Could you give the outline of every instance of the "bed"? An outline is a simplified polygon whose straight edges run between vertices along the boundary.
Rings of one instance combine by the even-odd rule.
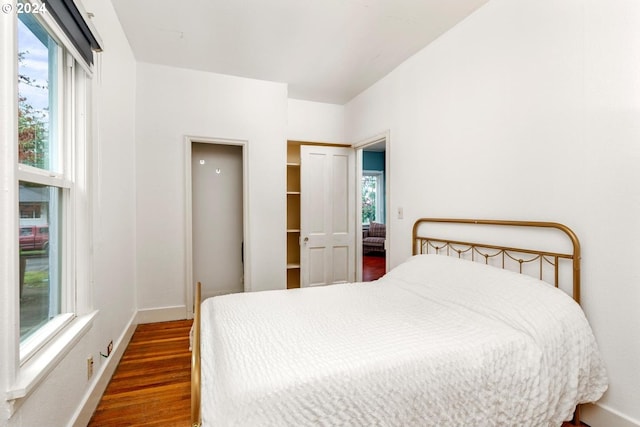
[[[607,376],[592,332],[580,306],[580,246],[577,236],[567,227],[558,223],[427,218],[418,220],[413,227],[413,256],[375,282],[342,284],[302,289],[235,294],[208,298],[200,305],[200,290],[197,286],[193,334],[192,401],[193,426],[218,426],[559,426],[566,420],[579,421],[579,404],[597,401],[607,388]],[[455,230],[452,238],[428,234],[432,226],[457,226],[489,229],[490,243],[464,238]],[[536,250],[514,244],[494,241],[503,230],[533,230],[544,238],[534,240]],[[560,234],[568,250],[538,250],[550,230],[555,240]]]

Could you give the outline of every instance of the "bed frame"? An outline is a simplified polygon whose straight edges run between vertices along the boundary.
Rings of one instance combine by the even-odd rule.
[[[201,374],[200,351],[201,305],[201,282],[197,282],[194,297],[194,318],[192,330],[191,344],[192,348],[191,367],[191,421],[192,427],[201,427],[201,413],[200,409],[201,403]]]
[[[560,272],[563,261],[571,263],[572,296],[576,302],[580,304],[580,243],[575,233],[565,225],[551,222],[468,219],[422,218],[413,223],[413,255],[432,253],[469,259],[503,268],[514,268],[522,274],[531,274],[523,269],[525,265],[537,265],[535,276],[543,280],[545,266],[553,271],[553,280],[549,281],[555,286],[560,287]],[[547,229],[561,232],[571,245],[572,250],[567,252],[517,247],[447,238],[439,234],[429,236],[425,232],[442,225],[446,226],[483,227],[493,230],[497,229],[534,230]],[[194,318],[192,333],[191,409],[192,427],[201,427],[201,368],[200,361],[201,283],[198,282],[195,289]],[[573,424],[580,426],[580,406],[577,406],[574,415]],[[485,241],[495,241],[490,238]]]

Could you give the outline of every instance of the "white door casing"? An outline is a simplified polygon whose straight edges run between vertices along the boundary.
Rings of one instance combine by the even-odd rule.
[[[391,228],[393,217],[391,207],[391,190],[390,179],[391,175],[390,158],[390,130],[366,139],[352,145],[356,151],[356,175],[358,182],[356,186],[356,212],[359,212],[356,216],[356,250],[356,280],[361,282],[363,278],[362,265],[363,258],[362,247],[362,202],[362,195],[360,182],[363,172],[363,150],[372,146],[377,146],[384,143],[385,159],[385,172],[384,183],[386,222],[386,237],[385,246],[386,250],[385,261],[385,271],[389,271],[391,267],[391,259],[392,247],[390,243],[393,229]]]
[[[338,283],[353,282],[355,277],[355,151],[351,148],[304,145],[301,148],[301,232],[300,236],[301,256],[301,286],[306,287]]]

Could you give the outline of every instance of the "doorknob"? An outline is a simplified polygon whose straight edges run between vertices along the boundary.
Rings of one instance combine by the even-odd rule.
[[[308,236],[303,239],[303,243],[305,244],[307,243],[309,239]]]

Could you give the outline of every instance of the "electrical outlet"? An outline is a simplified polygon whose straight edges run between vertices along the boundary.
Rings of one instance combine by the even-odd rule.
[[[87,359],[87,379],[89,379],[91,378],[93,374],[93,370],[94,364],[93,356],[89,356]]]

